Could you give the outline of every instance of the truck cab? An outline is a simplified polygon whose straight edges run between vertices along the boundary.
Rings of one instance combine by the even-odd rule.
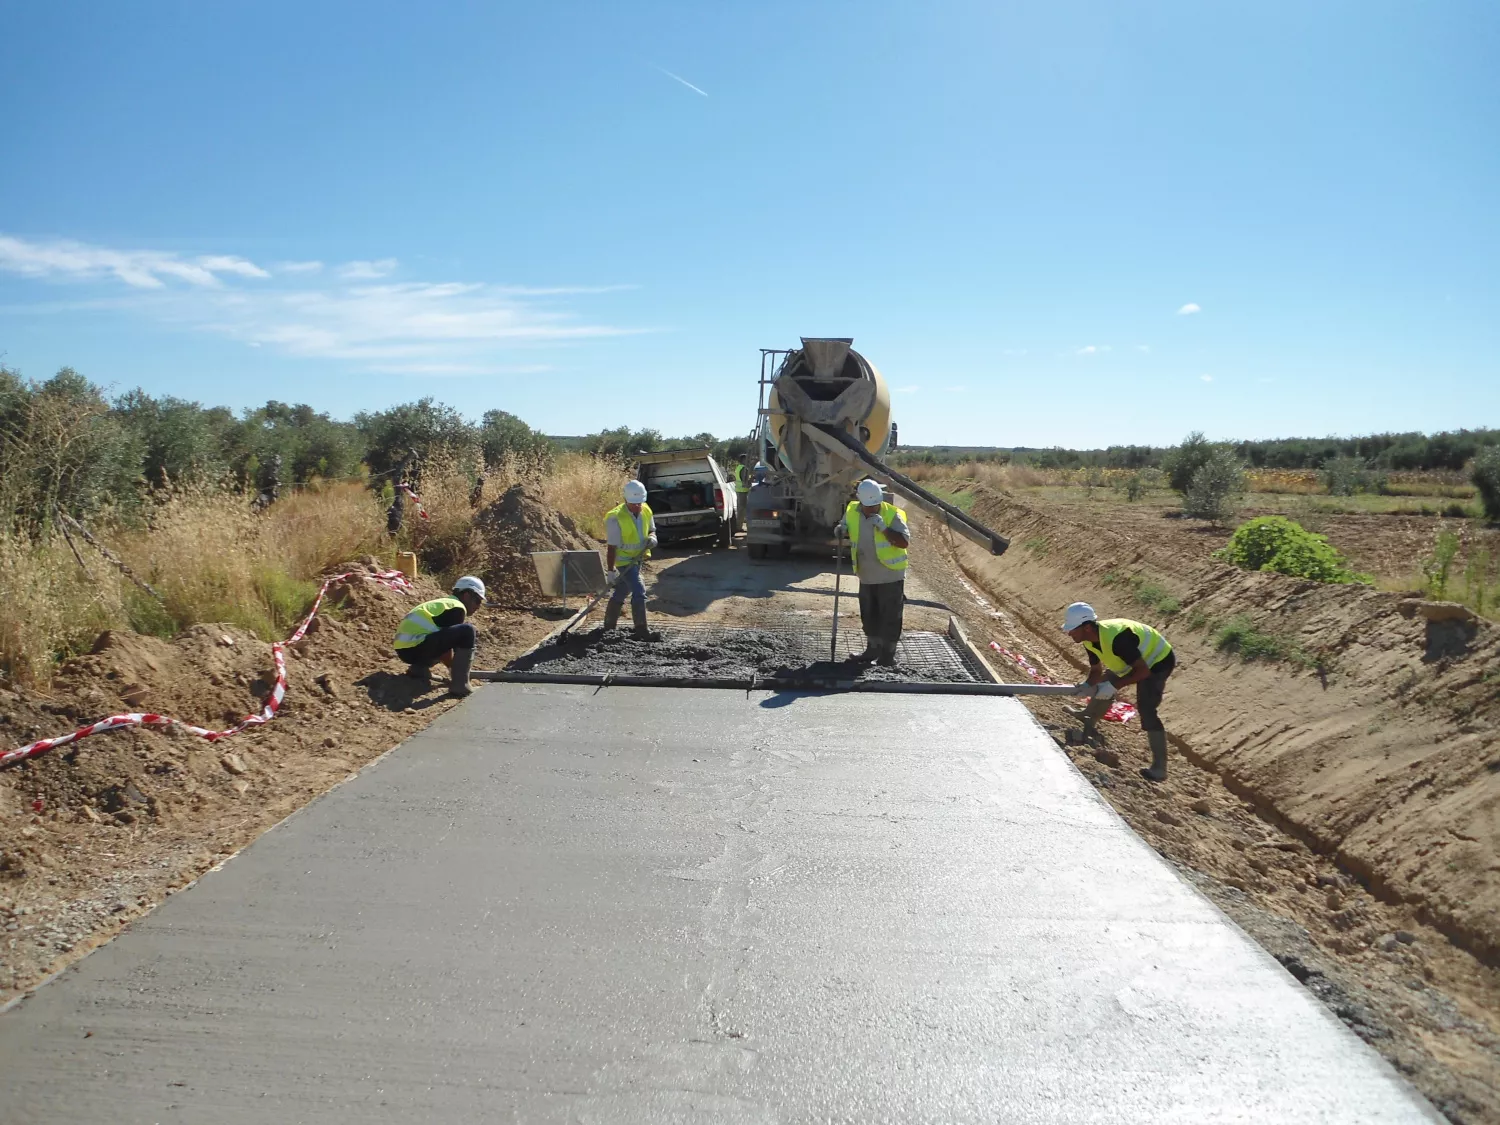
[[[662,451],[638,456],[636,476],[647,488],[647,503],[652,509],[658,542],[664,545],[691,539],[712,537],[718,546],[727,548],[731,545],[737,498],[732,481],[707,448]]]

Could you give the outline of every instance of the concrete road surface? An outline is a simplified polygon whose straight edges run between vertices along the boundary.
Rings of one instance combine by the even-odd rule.
[[[1439,1120],[1391,1070],[1130,833],[1012,699],[759,695],[703,690],[566,688],[491,686],[345,786],[311,806],[0,1019],[0,1121],[13,1123],[576,1122],[1410,1122]]]

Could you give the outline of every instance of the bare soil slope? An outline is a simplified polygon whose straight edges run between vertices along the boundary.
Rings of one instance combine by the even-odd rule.
[[[492,588],[491,597],[510,605],[533,606],[542,596],[530,554],[543,551],[597,549],[600,545],[583,533],[570,518],[547,505],[535,489],[525,484],[516,484],[476,515],[475,528],[484,542],[487,557],[482,575]]]

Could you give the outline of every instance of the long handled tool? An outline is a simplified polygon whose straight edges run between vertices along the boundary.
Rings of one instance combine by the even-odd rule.
[[[836,662],[840,594],[841,590],[841,577],[844,533],[840,524],[840,533],[836,541],[835,549],[836,563],[836,574],[835,597],[833,605],[833,621],[830,654],[830,662]]]

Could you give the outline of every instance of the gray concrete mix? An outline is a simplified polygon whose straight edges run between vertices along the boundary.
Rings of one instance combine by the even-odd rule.
[[[554,1122],[1411,1122],[1440,1120],[1393,1072],[1128,830],[1014,700],[994,698],[883,697],[494,685],[271,833],[0,1019],[0,1120],[10,1123]]]

